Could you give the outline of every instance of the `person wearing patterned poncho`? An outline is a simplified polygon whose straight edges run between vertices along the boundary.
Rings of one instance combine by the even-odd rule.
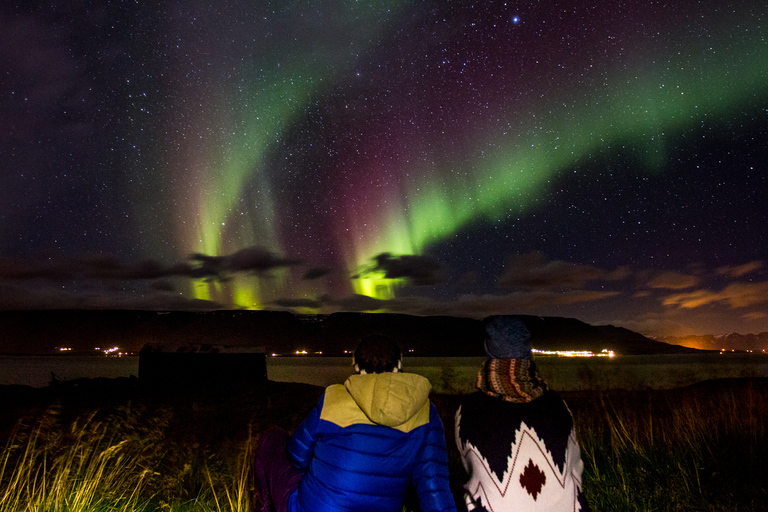
[[[477,380],[478,391],[465,397],[456,414],[456,442],[469,479],[464,485],[467,510],[495,512],[506,511],[584,511],[591,510],[582,492],[581,480],[583,465],[570,411],[560,396],[550,389],[539,376],[532,358],[530,332],[521,320],[512,316],[493,316],[484,321],[486,330],[485,347],[487,358]]]

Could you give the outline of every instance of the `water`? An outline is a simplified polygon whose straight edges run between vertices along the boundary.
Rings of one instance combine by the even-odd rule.
[[[53,376],[60,380],[73,380],[81,378],[92,378],[103,377],[110,378],[138,376],[139,356],[121,357],[87,356],[10,356],[0,355],[0,385],[25,385],[35,387],[46,387],[52,380]]]
[[[586,389],[665,389],[679,387],[710,379],[749,377],[768,377],[768,356],[761,354],[704,354],[634,356],[618,356],[614,358],[587,358],[537,357],[536,362],[541,374],[553,389],[564,391]],[[110,378],[138,376],[139,357],[67,356],[0,356],[0,385],[16,384],[45,388],[51,381],[53,376],[61,380],[104,377]],[[351,359],[347,357],[267,357],[267,371],[269,380],[285,382],[300,382],[322,386],[343,382],[352,372]],[[469,392],[473,390],[476,375],[483,362],[483,357],[406,357],[403,370],[427,377],[437,392]]]

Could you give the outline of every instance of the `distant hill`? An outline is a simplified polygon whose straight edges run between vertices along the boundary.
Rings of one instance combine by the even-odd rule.
[[[93,352],[94,347],[106,348],[116,346],[126,351],[137,352],[147,344],[244,346],[265,348],[268,353],[290,354],[300,350],[310,353],[321,352],[325,355],[341,355],[354,349],[359,339],[371,333],[386,334],[397,340],[403,349],[415,355],[458,356],[483,356],[483,333],[480,321],[472,319],[440,316],[423,317],[395,314],[338,313],[324,316],[298,315],[286,312],[233,310],[206,312],[170,312],[91,310],[47,310],[43,311],[0,311],[0,353],[10,354],[51,353],[59,347],[71,347],[74,352]],[[571,318],[521,316],[534,335],[534,348],[545,350],[587,350],[595,352],[607,349],[622,355],[684,353],[693,349],[652,340],[632,331],[612,326],[593,326]]]
[[[654,339],[665,343],[678,345],[703,350],[727,350],[760,352],[768,350],[768,332],[744,334],[733,333],[722,335],[707,335],[676,337],[660,337]]]

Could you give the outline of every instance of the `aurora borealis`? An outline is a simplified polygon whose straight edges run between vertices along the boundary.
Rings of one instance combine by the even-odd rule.
[[[766,253],[768,227],[768,6],[763,2],[388,2],[250,2],[246,1],[60,2],[5,2],[0,9],[1,104],[0,285],[5,310],[49,307],[183,309],[235,307],[321,313],[343,310],[482,316],[501,312],[565,316],[628,327],[648,335],[768,331]]]

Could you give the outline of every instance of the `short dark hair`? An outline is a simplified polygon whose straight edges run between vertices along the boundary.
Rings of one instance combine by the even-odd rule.
[[[394,371],[400,367],[401,353],[399,345],[392,339],[383,335],[375,334],[363,338],[356,348],[354,355],[354,360],[357,367],[356,371],[368,373],[382,373]]]

